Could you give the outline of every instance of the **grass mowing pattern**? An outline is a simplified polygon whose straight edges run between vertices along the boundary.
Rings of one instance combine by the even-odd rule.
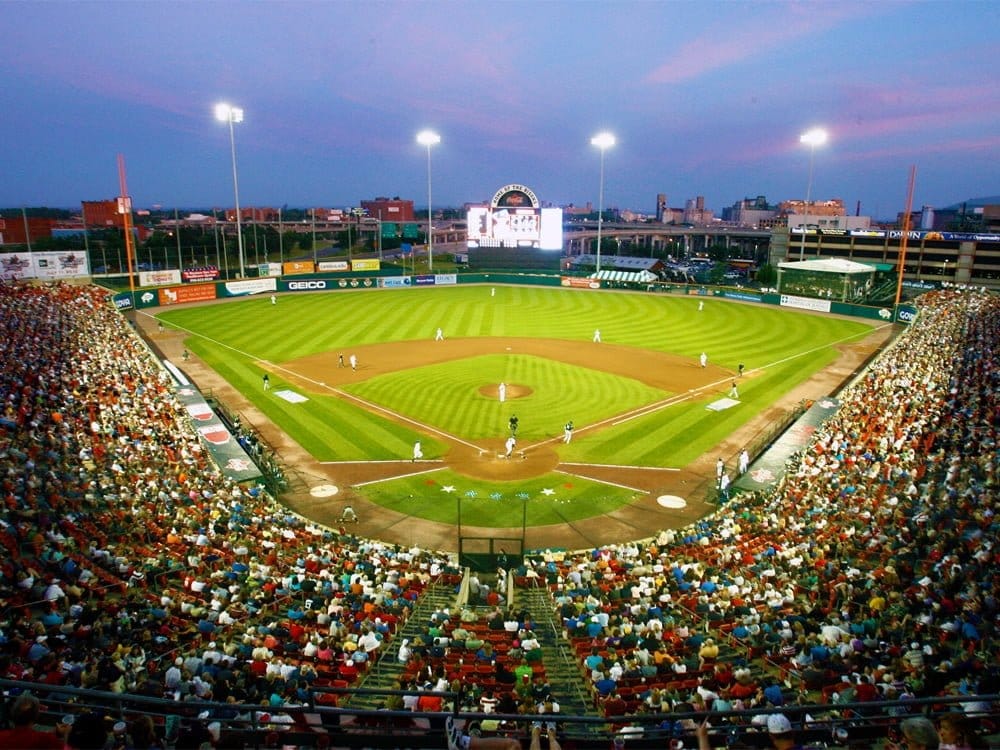
[[[349,392],[454,435],[473,440],[506,436],[509,416],[516,412],[520,422],[518,438],[523,441],[535,441],[562,435],[563,426],[570,418],[579,424],[593,423],[629,409],[663,399],[669,394],[637,381],[529,355],[498,354],[476,357],[379,376],[344,388]],[[480,386],[501,382],[526,384],[534,389],[530,395],[503,403],[478,393]]]
[[[494,482],[487,484],[471,480],[447,470],[427,475],[407,477],[366,487],[366,493],[369,499],[389,509],[439,522],[455,523],[457,515],[457,503],[461,502],[462,524],[495,527],[520,527],[527,502],[527,526],[565,523],[608,513],[636,497],[637,493],[575,477],[551,474],[519,482]],[[449,486],[454,491],[445,491]]]
[[[704,350],[712,362],[734,370],[740,361],[750,370],[766,366],[766,371],[740,381],[741,405],[722,412],[706,411],[706,403],[727,393],[728,381],[713,392],[600,432],[578,432],[572,444],[558,449],[570,461],[680,467],[700,455],[780,396],[835,359],[834,343],[860,337],[872,328],[869,323],[801,313],[777,308],[708,299],[702,311],[697,310],[699,298],[648,294],[618,294],[535,287],[497,287],[497,297],[490,298],[488,285],[449,288],[390,290],[284,295],[272,306],[267,298],[239,300],[227,304],[162,311],[160,318],[193,334],[186,343],[319,460],[408,459],[414,441],[421,438],[426,458],[439,457],[445,447],[434,439],[335,398],[314,398],[305,405],[292,405],[262,392],[260,358],[278,363],[321,351],[346,351],[359,344],[432,338],[439,324],[448,336],[526,336],[590,341],[595,328],[601,328],[603,341],[680,354],[694,360]],[[601,411],[601,393],[586,384],[597,382],[596,373],[587,372],[568,417],[564,410],[522,421],[525,430],[556,434],[567,418],[573,418],[579,428],[586,424],[579,414]],[[403,372],[361,385],[361,391],[395,388],[393,381],[409,381],[409,399],[391,395],[393,404],[404,405],[432,385]],[[488,412],[468,416],[459,437],[472,437],[496,427]],[[447,366],[461,382],[464,365],[461,360]],[[285,387],[280,374],[271,376],[272,391]],[[415,403],[403,412],[435,408]]]

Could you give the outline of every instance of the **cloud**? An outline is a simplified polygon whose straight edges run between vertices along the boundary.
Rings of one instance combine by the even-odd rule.
[[[731,16],[721,17],[717,23],[675,49],[671,55],[645,76],[645,83],[656,85],[678,84],[697,79],[712,72],[757,60],[770,51],[782,48],[798,40],[805,40],[822,34],[846,21],[870,14],[871,10],[861,5],[850,3],[789,3],[745,6],[741,10],[750,10],[750,15],[736,19]]]

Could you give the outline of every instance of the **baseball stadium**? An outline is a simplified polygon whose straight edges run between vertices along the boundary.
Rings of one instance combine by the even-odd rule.
[[[423,279],[387,272],[212,282],[193,295],[188,287],[110,290],[85,279],[0,285],[4,340],[3,395],[2,652],[11,731],[38,725],[75,748],[112,746],[117,735],[148,736],[151,747],[458,748],[782,747],[887,748],[949,722],[967,747],[988,747],[998,732],[997,424],[999,299],[984,290],[953,287],[927,292],[900,314],[844,304],[817,310],[778,295],[732,294],[705,287],[618,289],[535,273],[441,274]]]

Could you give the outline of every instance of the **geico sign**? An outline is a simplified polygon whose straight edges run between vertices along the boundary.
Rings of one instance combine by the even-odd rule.
[[[288,289],[292,291],[327,289],[327,282],[322,280],[317,281],[294,281],[288,282]]]

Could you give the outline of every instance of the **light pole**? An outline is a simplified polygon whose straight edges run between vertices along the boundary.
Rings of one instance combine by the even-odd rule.
[[[808,225],[808,214],[811,192],[811,188],[813,176],[814,158],[815,150],[817,146],[825,144],[828,138],[828,132],[821,128],[813,128],[800,136],[800,142],[809,145],[810,149],[810,156],[806,196],[804,209],[806,213],[804,215],[805,219],[802,230],[799,261],[804,261],[804,256],[806,229]]]
[[[238,183],[234,127],[234,123],[239,123],[243,121],[244,115],[242,108],[233,107],[224,103],[219,103],[215,109],[215,114],[218,121],[228,122],[230,135],[234,191],[237,232],[237,239],[239,262],[240,278],[245,278],[244,259],[244,254],[241,229],[241,219],[238,188]]]
[[[441,139],[437,133],[429,130],[424,130],[417,134],[417,142],[427,147],[427,162],[428,226],[427,238],[428,256],[428,268],[429,272],[433,272],[433,251],[432,202],[431,161],[431,146],[440,143]]]
[[[603,132],[595,136],[591,140],[591,145],[596,146],[600,149],[600,175],[599,192],[596,257],[596,271],[599,275],[601,268],[601,249],[604,182],[604,163],[605,151],[607,148],[615,145],[615,138],[611,133]]]

